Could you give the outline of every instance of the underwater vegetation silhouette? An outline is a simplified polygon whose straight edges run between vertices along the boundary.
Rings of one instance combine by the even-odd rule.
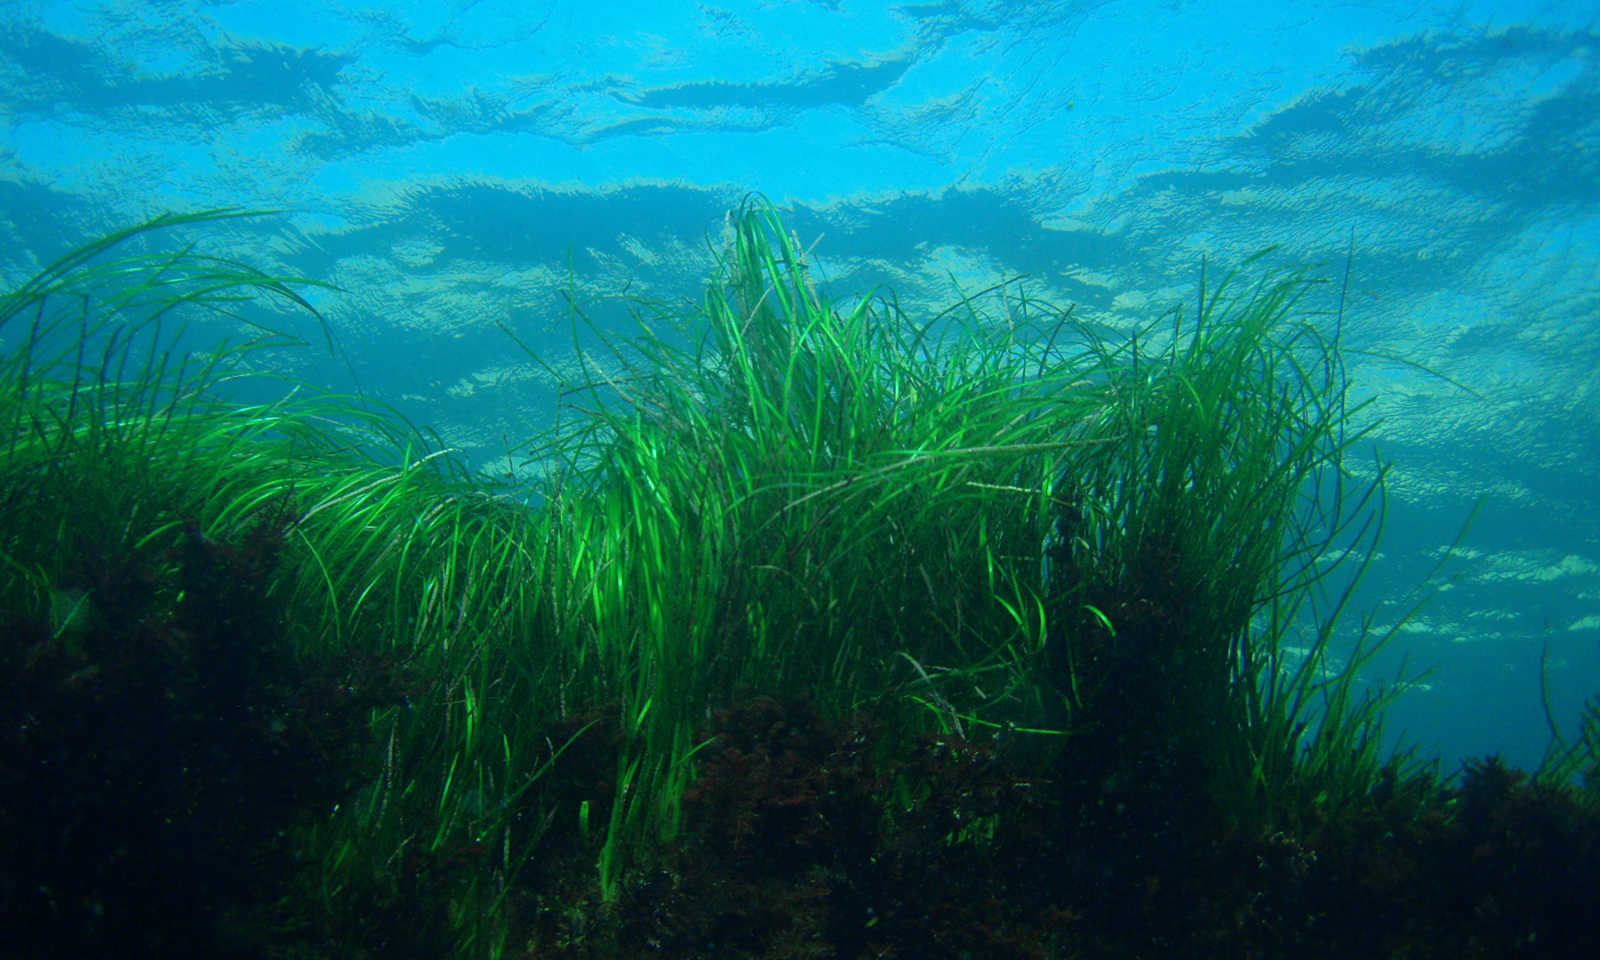
[[[575,363],[554,428],[526,445],[536,488],[474,475],[456,453],[372,402],[270,380],[272,352],[302,348],[284,311],[323,325],[300,280],[198,252],[239,210],[160,217],[68,253],[0,300],[0,667],[0,957],[193,955],[275,957],[1569,957],[1600,951],[1600,805],[1581,777],[1600,767],[1600,700],[1532,776],[1487,758],[1446,779],[1436,761],[1384,747],[1383,710],[1404,684],[1372,684],[1362,670],[1411,615],[1339,626],[1382,530],[1384,463],[1368,459],[1370,415],[1350,400],[1337,342],[1308,303],[1329,294],[1311,272],[1267,270],[1264,256],[1200,283],[1197,298],[1116,343],[1014,282],[966,296],[936,316],[910,316],[884,291],[838,303],[814,282],[806,250],[767,203],[731,211],[715,276],[691,308],[628,298],[634,330],[603,329],[590,302],[571,299]],[[191,353],[192,332],[216,322],[242,340]]]

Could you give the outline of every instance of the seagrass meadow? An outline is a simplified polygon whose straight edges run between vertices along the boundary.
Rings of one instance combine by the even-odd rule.
[[[1600,702],[1527,774],[1487,757],[1458,772],[1388,744],[1382,711],[1405,683],[1375,683],[1362,669],[1409,615],[1377,627],[1348,600],[1382,534],[1384,474],[1363,405],[1351,401],[1338,343],[1340,284],[1257,261],[1202,273],[1194,300],[1115,340],[1016,284],[971,293],[935,316],[908,316],[887,291],[836,302],[812,280],[804,247],[769,205],[752,202],[730,213],[714,276],[690,307],[631,300],[632,329],[603,329],[573,300],[574,354],[555,427],[523,447],[538,483],[487,480],[425,432],[367,400],[271,381],[257,361],[276,350],[330,348],[250,322],[250,300],[278,300],[321,325],[302,280],[166,243],[245,212],[162,216],[68,254],[0,299],[0,721],[0,956],[1014,958],[1591,956],[1600,950]],[[246,337],[195,353],[184,338],[196,317],[224,318]]]

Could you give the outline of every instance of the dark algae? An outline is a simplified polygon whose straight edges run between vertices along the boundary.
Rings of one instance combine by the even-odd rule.
[[[1007,283],[1002,316],[985,313],[987,290],[933,316],[909,316],[887,292],[831,301],[773,208],[753,201],[730,215],[716,277],[691,306],[628,300],[636,330],[607,330],[571,297],[578,360],[563,365],[559,424],[521,447],[532,480],[491,481],[375,403],[290,389],[266,405],[232,400],[239,383],[272,394],[264,357],[305,346],[279,332],[272,310],[318,317],[297,280],[197,253],[205,231],[239,211],[161,218],[69,253],[0,303],[0,670],[0,957],[523,958],[1572,958],[1600,956],[1600,702],[1532,773],[1487,756],[1452,773],[1383,738],[1383,710],[1398,693],[1361,672],[1418,607],[1383,628],[1344,609],[1380,539],[1386,466],[1369,458],[1368,409],[1350,397],[1335,343],[1318,333],[1315,275],[1249,264],[1219,278],[1202,272],[1197,296],[1122,342]],[[218,313],[252,334],[204,355],[176,351],[185,323]]]
[[[1595,807],[1568,788],[1539,784],[1491,759],[1470,765],[1456,785],[1442,787],[1427,770],[1403,779],[1398,767],[1387,767],[1369,797],[1332,816],[1314,805],[1269,830],[1227,824],[1194,798],[1196,779],[1160,774],[1153,760],[1114,785],[1057,767],[1053,779],[1023,777],[1001,740],[966,741],[924,733],[895,761],[878,759],[883,725],[868,712],[825,723],[808,703],[754,697],[720,710],[701,732],[711,738],[694,787],[685,797],[686,831],[629,879],[615,905],[602,904],[583,860],[538,885],[534,956],[961,957],[1584,957],[1600,932],[1592,907],[1600,886],[1595,845],[1600,823]]]
[[[0,918],[7,957],[86,956],[259,955],[267,942],[268,910],[287,888],[295,867],[287,834],[334,803],[356,784],[370,744],[361,700],[382,695],[385,682],[369,663],[300,663],[292,657],[270,589],[291,503],[271,504],[231,545],[203,534],[193,520],[181,522],[168,549],[117,549],[100,540],[80,537],[59,584],[72,609],[60,627],[10,614],[3,625],[6,683],[0,702],[6,736],[0,754],[0,844],[4,867]]]

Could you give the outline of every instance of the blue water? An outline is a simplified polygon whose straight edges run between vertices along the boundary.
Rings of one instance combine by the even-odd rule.
[[[1033,294],[1077,306],[1077,317],[1124,331],[1193,296],[1201,259],[1224,265],[1275,244],[1274,264],[1311,263],[1337,281],[1352,253],[1342,339],[1391,475],[1387,535],[1357,603],[1390,624],[1482,499],[1477,519],[1433,585],[1443,587],[1371,667],[1372,677],[1431,671],[1391,714],[1391,731],[1447,760],[1494,751],[1534,765],[1549,738],[1540,692],[1541,655],[1557,722],[1568,727],[1600,683],[1600,24],[1600,2],[950,2],[916,5],[823,0],[710,5],[673,0],[326,4],[283,2],[6,2],[0,9],[0,269],[9,283],[85,239],[162,211],[237,205],[281,211],[208,237],[208,249],[342,287],[316,296],[350,362],[313,347],[283,360],[289,373],[389,401],[491,470],[556,411],[552,379],[507,342],[501,322],[556,363],[570,357],[561,289],[694,297],[725,211],[752,190],[779,202],[841,297],[887,281],[914,311],[1022,273]]]

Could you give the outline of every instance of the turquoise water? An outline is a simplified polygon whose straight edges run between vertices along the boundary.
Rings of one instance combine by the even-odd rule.
[[[1541,658],[1556,721],[1567,726],[1600,684],[1600,23],[1600,3],[1308,2],[850,3],[369,3],[18,3],[0,6],[0,269],[12,281],[87,238],[163,211],[239,205],[281,211],[206,238],[207,248],[343,287],[316,295],[351,363],[311,350],[284,363],[297,376],[386,399],[491,470],[555,414],[554,381],[500,332],[503,322],[557,363],[571,354],[560,290],[695,297],[727,209],[752,190],[781,203],[838,297],[889,283],[913,312],[1011,277],[1109,331],[1127,331],[1194,297],[1202,258],[1217,268],[1275,244],[1274,265],[1309,263],[1333,282],[1314,301],[1331,336],[1347,262],[1350,280],[1340,333],[1359,395],[1375,397],[1377,455],[1394,463],[1384,549],[1358,599],[1381,625],[1412,597],[1482,499],[1477,519],[1429,589],[1443,588],[1374,667],[1374,678],[1431,671],[1390,716],[1393,731],[1448,760],[1497,750],[1519,765],[1536,764],[1549,735],[1541,700]],[[618,306],[599,303],[596,318],[619,320]]]

